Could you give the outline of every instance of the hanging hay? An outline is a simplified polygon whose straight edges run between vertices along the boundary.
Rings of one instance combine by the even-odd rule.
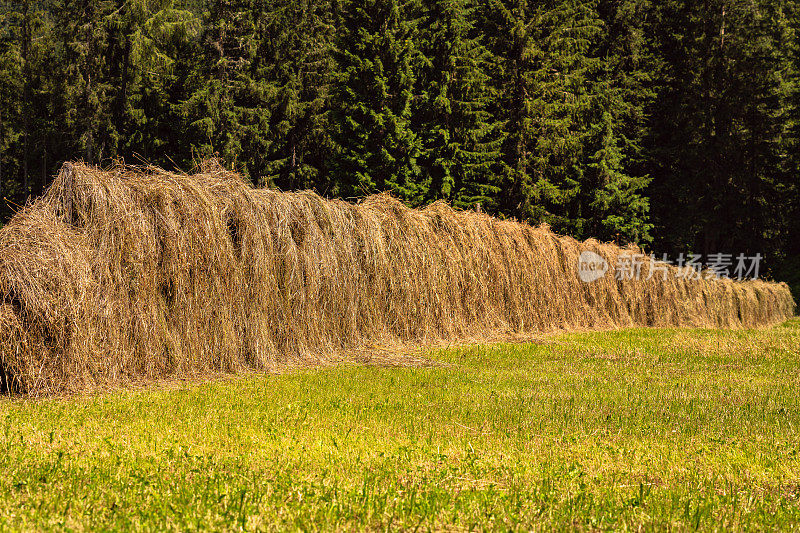
[[[322,198],[310,192],[291,193],[252,189],[239,176],[211,163],[195,175],[175,174],[152,168],[119,167],[104,171],[79,164],[66,164],[46,194],[20,211],[0,232],[0,378],[3,389],[32,394],[85,390],[106,385],[206,373],[272,369],[281,364],[320,362],[376,343],[431,342],[556,329],[644,326],[746,327],[773,324],[793,315],[795,305],[785,284],[678,279],[672,266],[668,277],[647,275],[653,264],[647,259],[640,280],[617,281],[612,274],[590,284],[578,279],[578,256],[590,249],[615,266],[618,256],[635,251],[593,241],[583,243],[516,222],[498,220],[477,212],[455,211],[441,202],[420,210],[409,209],[388,195],[373,196],[356,205]]]

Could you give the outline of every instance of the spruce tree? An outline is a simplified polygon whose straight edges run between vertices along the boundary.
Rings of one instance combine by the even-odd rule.
[[[3,9],[0,13],[0,214],[6,214],[6,204],[5,197],[15,192],[19,167],[19,143],[21,135],[20,127],[22,103],[22,81],[23,62],[18,40],[13,30],[15,18],[9,2],[4,0],[0,5]]]
[[[495,166],[502,140],[498,121],[488,112],[492,99],[496,96],[488,73],[495,60],[484,46],[474,23],[476,9],[469,0],[427,0],[423,5],[419,39],[423,65],[419,70],[415,127],[422,141],[422,153],[419,160],[421,174],[427,185],[427,200],[446,199],[456,207],[467,208],[478,205],[493,211],[499,189],[495,175]]]
[[[603,22],[601,35],[593,55],[602,59],[594,83],[594,101],[588,116],[589,132],[586,145],[587,175],[582,187],[582,210],[590,215],[590,221],[583,235],[609,240],[613,238],[628,242],[649,243],[652,225],[649,221],[649,200],[646,189],[650,181],[644,168],[645,154],[641,141],[646,131],[646,109],[654,99],[654,72],[659,64],[646,41],[647,29],[644,23],[652,8],[649,0],[627,0],[622,2],[603,0],[598,4],[598,12]]]
[[[230,166],[238,169],[252,179],[267,174],[268,164],[270,105],[274,88],[267,80],[261,79],[256,75],[259,24],[264,12],[264,5],[256,0],[213,0],[203,19],[203,32],[189,82],[189,97],[181,104],[194,158],[217,156]]]
[[[172,0],[118,0],[114,15],[104,18],[109,37],[107,57],[109,64],[108,75],[113,87],[111,102],[115,134],[117,138],[117,155],[125,158],[144,161],[169,167],[176,163],[186,167],[190,154],[184,145],[182,133],[184,129],[178,109],[185,85],[186,66],[181,59],[200,33],[200,16],[180,7]],[[168,131],[174,134],[163,135]]]
[[[424,200],[427,190],[418,180],[417,158],[420,150],[420,141],[411,127],[413,89],[415,80],[414,63],[418,57],[414,41],[414,26],[407,18],[398,0],[345,0],[340,8],[335,49],[336,68],[335,85],[331,101],[336,151],[333,158],[332,175],[335,185],[333,193],[345,197],[359,197],[375,192],[387,190],[407,201],[418,204]]]
[[[114,12],[111,0],[56,0],[53,11],[55,38],[60,42],[58,74],[53,86],[54,105],[65,114],[65,122],[59,129],[73,133],[72,144],[78,151],[70,157],[81,157],[89,163],[97,164],[115,153],[115,140],[111,107],[112,89],[107,73],[107,66],[105,53],[108,39],[104,18]]]
[[[562,0],[531,4],[523,0],[490,3],[486,16],[494,54],[503,59],[497,76],[501,97],[496,104],[495,113],[504,120],[506,135],[502,158],[502,208],[509,214],[535,223],[547,222],[557,231],[580,237],[618,238],[640,242],[648,239],[647,201],[643,194],[648,180],[640,169],[633,168],[641,152],[636,142],[642,131],[643,111],[648,96],[636,93],[647,90],[641,65],[630,57],[640,53],[641,43],[630,42],[628,22],[614,18],[628,10],[621,6],[602,4],[595,0]]]
[[[792,1],[790,9],[787,9],[787,15],[793,22],[792,29],[793,37],[791,50],[793,59],[792,64],[793,86],[790,107],[791,117],[789,139],[787,143],[789,152],[793,156],[788,163],[789,169],[789,175],[800,176],[800,2]],[[800,259],[800,225],[795,224],[791,228],[788,241],[795,244],[787,251],[793,255],[796,268],[796,299],[800,300]],[[800,180],[794,179],[791,195],[793,199],[790,204],[790,214],[793,215],[793,220],[800,220]]]
[[[48,2],[12,2],[5,14],[12,53],[17,58],[12,60],[11,65],[19,66],[16,97],[18,114],[12,113],[8,115],[10,128],[16,129],[17,136],[19,180],[16,189],[19,193],[17,200],[21,203],[28,194],[39,194],[46,182],[48,165],[52,157],[54,138],[65,134],[53,106],[57,93],[54,84],[57,79],[56,74],[64,63],[63,58],[55,54],[58,35],[54,18],[51,12],[53,6]]]
[[[685,0],[674,0],[658,6],[659,21],[654,28],[655,42],[664,58],[663,85],[654,109],[648,142],[652,159],[653,184],[651,190],[660,248],[681,251],[691,249],[705,255],[721,251],[734,253],[780,255],[787,227],[797,225],[781,218],[796,175],[784,173],[786,157],[791,149],[788,112],[792,89],[790,52],[793,20],[788,11],[791,4],[774,0],[763,0],[748,3],[716,0],[699,4]]]
[[[292,189],[316,187],[325,190],[324,179],[328,154],[331,148],[327,110],[332,63],[333,13],[329,0],[273,0],[263,21],[258,56],[257,76],[272,84],[274,94],[270,103],[269,138],[270,144],[266,177],[281,188]]]
[[[588,158],[586,147],[592,134],[589,117],[597,96],[596,82],[601,66],[600,60],[592,55],[592,49],[599,37],[602,23],[597,15],[594,2],[590,0],[567,0],[551,2],[538,8],[534,29],[537,48],[532,58],[534,62],[533,83],[530,90],[527,125],[532,144],[530,161],[533,195],[537,200],[532,210],[541,219],[552,225],[557,231],[583,237],[594,213],[584,208],[583,196],[589,193]]]
[[[535,58],[538,49],[534,33],[538,12],[535,5],[529,5],[528,0],[498,0],[481,4],[480,16],[482,33],[487,37],[486,45],[494,57],[499,59],[492,70],[492,86],[497,95],[490,108],[493,118],[501,122],[503,139],[500,156],[497,161],[497,177],[500,189],[497,199],[498,209],[501,213],[532,221],[540,217],[542,213],[533,213],[533,205],[536,201],[532,185],[533,173],[530,164],[530,153],[533,140],[531,124],[532,109],[530,99],[535,83]]]

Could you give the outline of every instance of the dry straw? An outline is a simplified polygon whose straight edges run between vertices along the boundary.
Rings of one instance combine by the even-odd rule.
[[[373,196],[358,204],[326,199],[309,192],[290,193],[253,189],[235,174],[209,162],[195,175],[170,173],[156,168],[118,167],[105,171],[79,164],[66,164],[47,193],[18,213],[0,232],[0,326],[1,384],[4,389],[31,395],[92,389],[101,386],[205,373],[271,369],[285,363],[318,362],[376,343],[431,342],[556,329],[649,326],[747,327],[773,324],[794,314],[794,303],[786,284],[678,279],[673,272],[664,280],[660,274],[647,280],[648,262],[641,280],[617,281],[611,275],[593,283],[582,283],[577,274],[578,255],[586,249],[597,253],[613,265],[625,249],[591,240],[582,243],[546,230],[436,203],[422,210],[410,210],[388,195]]]

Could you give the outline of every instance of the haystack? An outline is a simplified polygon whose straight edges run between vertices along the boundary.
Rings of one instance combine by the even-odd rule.
[[[408,342],[427,343],[557,329],[653,326],[749,327],[773,324],[794,315],[794,303],[786,284],[678,278],[672,266],[668,277],[646,275],[653,264],[646,260],[640,280],[616,280],[611,274],[591,284],[579,280],[577,265],[581,251],[593,251],[614,265],[626,249],[593,241],[581,242],[520,223],[495,219],[478,212],[455,211],[442,202],[414,211],[388,195],[372,196],[358,204],[324,199],[311,192],[288,193],[250,188],[239,176],[210,163],[193,176],[151,168],[116,167],[106,171],[79,164],[66,164],[46,194],[24,208],[0,232],[0,387],[32,395],[207,373],[273,369],[288,362],[309,363],[324,361],[369,345]]]

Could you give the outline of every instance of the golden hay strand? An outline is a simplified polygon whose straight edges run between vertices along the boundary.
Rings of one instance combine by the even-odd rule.
[[[677,279],[674,266],[664,279],[646,260],[642,279],[619,281],[610,274],[591,284],[579,281],[577,265],[581,251],[593,251],[614,265],[621,254],[640,251],[589,240],[584,243],[538,228],[469,211],[456,211],[441,201],[414,211],[386,194],[369,197],[357,205],[322,198],[310,192],[290,193],[252,189],[238,176],[211,162],[204,163],[197,175],[174,174],[155,168],[118,167],[105,171],[79,164],[66,164],[44,197],[23,208],[0,232],[0,388],[31,394],[85,390],[104,385],[215,371],[237,372],[272,368],[288,362],[319,362],[380,343],[453,341],[551,329],[644,326],[750,327],[772,324],[794,315],[794,303],[786,284]]]

